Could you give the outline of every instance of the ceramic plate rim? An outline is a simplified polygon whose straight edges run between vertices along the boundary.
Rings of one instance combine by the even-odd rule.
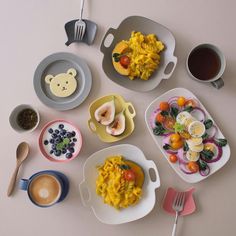
[[[38,64],[34,74],[33,81],[34,89],[37,96],[42,103],[47,106],[54,109],[63,111],[72,109],[78,106],[86,99],[90,92],[92,85],[92,75],[89,67],[83,58],[80,57],[72,53],[64,52],[57,52],[47,56]],[[45,70],[48,66],[54,62],[61,60],[65,60],[74,63],[80,67],[84,74],[83,78],[84,82],[84,86],[82,90],[78,90],[77,93],[82,93],[77,98],[70,100],[66,102],[58,102],[51,99],[47,97],[46,93],[43,90],[41,85],[42,75]]]

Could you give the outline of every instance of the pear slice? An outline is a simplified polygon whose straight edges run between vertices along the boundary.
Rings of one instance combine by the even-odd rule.
[[[95,111],[94,115],[96,120],[103,125],[107,125],[111,124],[114,120],[115,114],[115,107],[114,96],[113,99],[110,101],[103,104],[95,110]]]
[[[116,115],[114,120],[113,123],[106,127],[106,131],[107,133],[112,135],[114,136],[118,136],[122,134],[125,130],[126,126],[125,125],[125,117],[124,113],[125,109],[124,110]]]

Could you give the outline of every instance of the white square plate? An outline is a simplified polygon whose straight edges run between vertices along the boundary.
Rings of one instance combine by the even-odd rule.
[[[84,180],[79,184],[80,193],[82,201],[85,206],[91,207],[96,217],[102,222],[108,224],[120,224],[125,223],[139,219],[143,217],[149,213],[153,208],[155,204],[155,189],[160,186],[160,181],[158,171],[156,166],[154,162],[146,159],[143,153],[140,149],[135,146],[127,144],[122,144],[120,145],[112,146],[101,150],[91,155],[87,160],[84,165],[83,170],[83,174]],[[106,158],[113,155],[120,155],[124,156],[124,158],[135,162],[142,167],[145,175],[144,183],[142,188],[143,192],[143,195],[140,201],[136,205],[132,206],[125,209],[118,210],[104,203],[102,198],[96,194],[96,180],[98,176],[97,166],[103,164]],[[149,170],[152,169],[155,171],[156,178],[154,182],[151,179],[149,175]],[[86,199],[86,192],[88,193]]]
[[[145,114],[145,118],[146,124],[155,142],[167,160],[171,166],[180,177],[185,181],[191,183],[196,183],[208,177],[214,173],[226,164],[230,157],[230,149],[229,145],[227,145],[223,148],[223,152],[222,156],[220,160],[214,163],[210,163],[209,165],[211,170],[209,175],[207,176],[203,176],[198,173],[193,174],[189,175],[184,173],[180,170],[179,166],[170,162],[168,159],[167,153],[165,151],[162,146],[162,143],[163,137],[159,136],[155,136],[153,133],[153,130],[150,123],[150,119],[154,111],[158,108],[161,101],[168,101],[171,97],[178,96],[182,96],[188,98],[193,98],[197,100],[199,104],[200,108],[202,108],[206,114],[207,118],[212,120],[218,129],[217,136],[215,137],[219,138],[223,138],[224,136],[220,130],[217,126],[213,119],[202,104],[193,93],[186,89],[182,88],[177,88],[170,90],[163,94],[157,98],[150,104],[146,110]]]

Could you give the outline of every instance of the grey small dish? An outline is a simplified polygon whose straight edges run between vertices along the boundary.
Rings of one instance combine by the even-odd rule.
[[[37,95],[41,102],[50,107],[54,109],[64,111],[62,110],[67,110],[72,109],[80,105],[86,98],[89,94],[92,84],[92,77],[91,72],[88,66],[85,61],[81,58],[71,53],[60,52],[50,55],[42,60],[36,69],[34,76],[33,82],[35,91]],[[45,77],[49,74],[56,75],[67,71],[69,68],[73,68],[78,72],[75,78],[77,81],[77,87],[74,93],[67,97],[58,97],[54,95],[51,91],[49,85],[45,81]]]
[[[40,116],[38,110],[32,106],[27,104],[21,104],[14,108],[9,117],[9,122],[11,126],[16,132],[21,133],[28,133],[33,131],[38,127],[40,120]],[[20,126],[19,125],[17,121],[18,116],[21,111],[25,110],[26,109],[30,109],[34,111],[37,115],[37,122],[33,128],[26,130],[24,129]]]
[[[77,39],[76,41],[74,38],[74,32],[75,22],[78,20],[73,20],[65,24],[65,29],[68,39],[69,40],[65,43],[68,47],[71,43],[76,42],[83,42],[89,45],[91,45],[93,42],[95,38],[97,30],[97,25],[93,22],[89,20],[83,19],[83,20],[86,24],[86,30],[83,38],[81,41]]]
[[[117,29],[111,28],[107,31],[102,41],[100,49],[104,55],[102,65],[104,71],[108,78],[119,85],[129,89],[141,92],[146,92],[152,90],[158,86],[162,79],[168,79],[172,74],[174,70],[177,63],[177,59],[174,55],[175,45],[175,39],[171,32],[167,28],[160,24],[147,18],[140,16],[130,16],[121,22]],[[138,78],[131,80],[126,76],[119,75],[114,68],[112,62],[112,52],[116,44],[122,40],[129,40],[132,31],[139,31],[144,34],[155,34],[159,40],[160,40],[164,43],[165,47],[164,51],[161,54],[161,61],[159,66],[150,78],[149,80],[145,81]],[[107,48],[105,45],[106,39],[110,36],[109,35],[113,36],[113,40]]]

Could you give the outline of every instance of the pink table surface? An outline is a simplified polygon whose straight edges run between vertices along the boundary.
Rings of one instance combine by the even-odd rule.
[[[153,235],[162,236],[171,234],[174,218],[162,209],[161,204],[167,188],[171,186],[177,189],[186,189],[193,187],[179,178],[166,161],[152,139],[144,123],[144,112],[149,103],[158,96],[170,89],[177,87],[184,87],[192,91],[201,101],[213,117],[231,145],[231,159],[222,169],[207,179],[194,185],[195,190],[194,195],[197,208],[195,213],[185,217],[180,217],[177,235],[186,236],[208,236],[235,235],[236,190],[235,186],[236,172],[235,146],[236,140],[235,110],[236,96],[236,61],[235,44],[236,40],[235,21],[236,2],[232,0],[221,1],[217,0],[199,1],[187,0],[180,1],[172,0],[161,1],[157,0],[142,1],[138,0],[125,0],[113,1],[109,0],[85,1],[84,17],[94,21],[98,24],[98,32],[94,43],[91,47],[84,44],[65,46],[67,40],[63,25],[68,21],[79,17],[80,0],[19,1],[15,0],[1,1],[0,18],[1,39],[0,43],[1,61],[1,90],[0,94],[1,120],[1,128],[0,141],[1,145],[0,186],[0,236],[7,236],[43,236],[55,235],[60,236],[68,235],[72,236],[109,235],[115,236],[126,235]],[[158,168],[161,179],[161,186],[156,192],[156,204],[152,212],[142,219],[130,223],[117,226],[106,225],[99,222],[90,209],[83,207],[79,194],[78,186],[82,179],[82,166],[89,155],[109,145],[100,141],[87,127],[88,111],[89,104],[95,99],[110,93],[118,93],[137,107],[137,115],[135,119],[136,128],[132,136],[117,143],[128,143],[136,145],[142,149],[147,158],[154,160]],[[178,64],[171,78],[162,82],[157,89],[147,93],[134,92],[121,87],[108,80],[102,69],[102,54],[99,49],[102,38],[109,27],[116,28],[123,19],[131,15],[140,15],[145,16],[166,26],[173,32],[176,40],[176,49],[175,54],[178,58]],[[91,69],[93,77],[93,86],[89,96],[82,105],[75,109],[65,112],[55,111],[43,105],[38,99],[33,88],[33,75],[37,65],[43,58],[52,53],[60,51],[75,53],[86,60]],[[15,149],[20,141],[27,141],[31,147],[30,157],[20,170],[18,178],[27,178],[39,170],[52,169],[61,171],[69,177],[71,185],[70,193],[63,203],[47,209],[36,208],[28,199],[25,192],[16,190],[11,198],[7,197],[6,192],[11,174],[15,164]],[[37,140],[40,130],[45,123],[56,118],[60,118],[70,120],[81,128],[84,143],[79,157],[68,163],[51,163],[41,155],[37,144]],[[227,66],[224,74],[225,86],[219,91],[209,85],[204,85],[190,79],[185,68],[185,60],[191,48],[202,42],[210,42],[218,46],[225,54],[227,61]],[[8,118],[11,111],[15,106],[22,103],[28,103],[37,107],[41,115],[41,122],[39,128],[31,134],[21,135],[12,130],[8,122]]]

